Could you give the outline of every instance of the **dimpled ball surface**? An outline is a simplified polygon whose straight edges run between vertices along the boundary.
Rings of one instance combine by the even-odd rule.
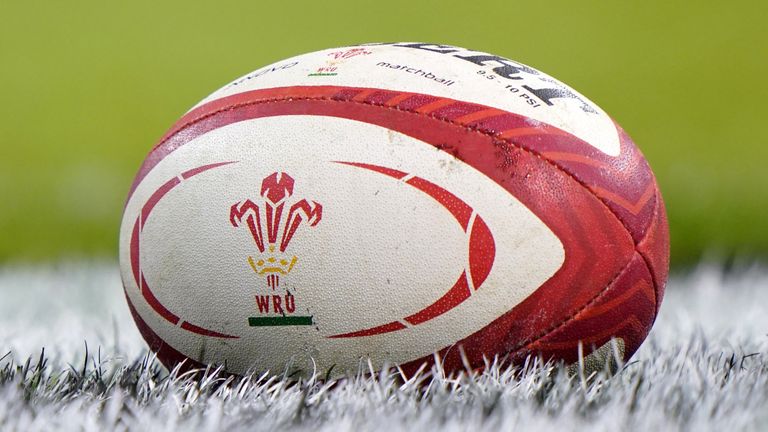
[[[521,63],[478,51],[444,45],[393,42],[329,49],[282,60],[231,82],[193,107],[163,136],[144,161],[131,188],[120,231],[120,262],[127,303],[141,333],[166,367],[220,365],[235,375],[257,370],[283,371],[287,364],[300,372],[357,370],[362,358],[379,368],[388,361],[412,372],[438,352],[446,370],[483,366],[485,358],[502,357],[515,364],[530,355],[573,363],[581,356],[597,367],[610,356],[626,361],[644,341],[658,312],[668,273],[668,231],[663,201],[651,169],[628,135],[598,106],[558,80]]]

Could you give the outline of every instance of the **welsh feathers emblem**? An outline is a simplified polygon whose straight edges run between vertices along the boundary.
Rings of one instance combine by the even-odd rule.
[[[295,180],[286,173],[276,172],[263,179],[260,194],[264,201],[258,204],[250,199],[232,205],[230,213],[230,222],[235,228],[246,224],[260,254],[257,258],[248,255],[248,263],[256,274],[266,277],[268,286],[274,290],[280,284],[280,275],[287,275],[296,264],[298,257],[286,252],[294,235],[303,224],[314,227],[322,220],[322,204],[304,199],[292,202]]]

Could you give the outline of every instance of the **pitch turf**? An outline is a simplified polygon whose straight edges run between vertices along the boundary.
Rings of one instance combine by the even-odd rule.
[[[330,383],[312,379],[293,383],[282,376],[255,376],[242,380],[227,379],[211,371],[202,380],[164,371],[147,353],[124,304],[116,267],[110,263],[71,263],[58,266],[0,267],[0,430],[212,430],[426,430],[618,430],[747,430],[768,428],[768,377],[766,332],[768,320],[768,267],[744,266],[725,272],[715,266],[701,266],[690,274],[674,276],[652,334],[635,357],[612,378],[603,373],[589,380],[579,374],[569,375],[562,367],[532,363],[517,372],[492,366],[484,373],[443,377],[438,367],[404,383],[395,369],[369,378],[364,363],[360,373]]]

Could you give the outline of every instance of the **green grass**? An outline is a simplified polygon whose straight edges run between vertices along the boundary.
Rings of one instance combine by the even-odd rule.
[[[505,2],[459,3],[431,1],[343,2],[94,2],[9,1],[0,4],[0,95],[0,262],[12,259],[47,260],[69,255],[115,255],[120,212],[132,177],[151,145],[179,115],[204,96],[235,77],[281,58],[326,47],[373,41],[422,40],[466,46],[523,61],[565,81],[601,105],[629,131],[654,167],[666,198],[672,226],[674,263],[693,263],[704,250],[726,255],[768,255],[768,230],[758,228],[768,220],[768,147],[760,129],[767,113],[768,37],[763,29],[768,7],[763,1],[739,1],[727,3],[653,2]]]

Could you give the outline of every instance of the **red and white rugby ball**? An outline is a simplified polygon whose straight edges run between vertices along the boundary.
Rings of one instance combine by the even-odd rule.
[[[571,362],[605,346],[614,337],[613,349],[628,359],[646,337],[659,308],[668,271],[668,231],[663,202],[650,167],[627,135],[597,106],[566,85],[530,67],[505,58],[452,46],[418,43],[367,44],[314,52],[275,63],[229,83],[186,113],[148,154],[131,187],[120,231],[120,263],[127,302],[141,333],[165,365],[221,365],[234,374],[260,370],[283,371],[287,364],[305,370],[357,371],[360,360],[370,358],[377,367],[388,361],[412,370],[439,353],[448,371],[463,367],[462,352],[471,366],[481,367],[485,358],[505,356],[515,363],[530,355]]]

